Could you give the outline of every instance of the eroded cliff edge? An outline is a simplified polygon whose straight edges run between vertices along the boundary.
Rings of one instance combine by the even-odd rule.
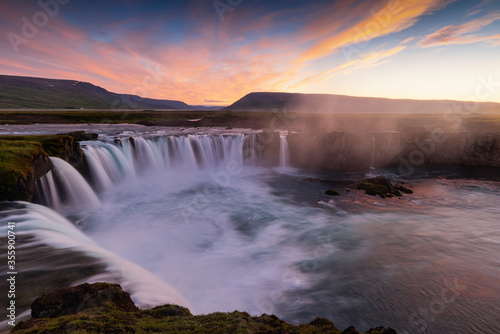
[[[294,167],[305,168],[312,168],[341,171],[349,171],[371,167],[381,168],[386,167],[398,167],[401,174],[411,173],[413,169],[430,163],[491,167],[500,167],[500,132],[458,132],[430,131],[423,128],[409,128],[402,131],[387,131],[359,133],[340,131],[317,133],[319,132],[292,132],[287,137],[290,149],[291,162]]]
[[[84,156],[78,141],[84,140],[97,139],[97,134],[81,132],[72,132],[72,133],[52,135],[28,135],[24,136],[10,135],[6,135],[0,136],[0,200],[13,201],[26,201],[31,202],[35,192],[35,184],[37,180],[48,172],[53,168],[49,156],[59,157],[74,166],[77,170],[82,171],[84,167]]]

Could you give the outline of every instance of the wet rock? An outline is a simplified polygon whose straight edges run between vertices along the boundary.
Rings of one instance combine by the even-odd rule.
[[[347,328],[341,333],[344,334],[363,334],[357,330],[354,326],[351,326]]]
[[[372,328],[365,334],[397,334],[397,332],[393,329],[392,328],[376,327],[377,328]]]
[[[73,137],[74,140],[77,141],[84,141],[95,140],[98,138],[98,134],[96,133],[88,133],[84,131],[73,131],[75,132],[70,132],[65,135],[67,135]]]
[[[331,196],[337,196],[341,194],[337,191],[332,189],[328,189],[325,193],[326,195]]]
[[[38,298],[31,305],[32,312],[31,313],[33,318],[52,318],[71,314],[75,314],[85,309],[101,307],[116,308],[128,312],[139,310],[132,301],[129,294],[123,291],[121,287],[117,284],[99,283],[93,284],[84,284],[77,286],[68,288],[60,289]]]
[[[376,196],[378,195],[382,198],[398,196],[399,197],[403,196],[402,193],[410,194],[414,192],[413,191],[403,186],[399,185],[393,185],[390,180],[381,176],[372,178],[368,178],[359,183],[352,188],[359,190],[363,190],[367,195]]]

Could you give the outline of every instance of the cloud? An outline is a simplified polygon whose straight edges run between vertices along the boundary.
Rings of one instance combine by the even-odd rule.
[[[485,36],[478,35],[469,33],[476,32],[496,21],[500,20],[500,13],[492,13],[481,18],[469,21],[460,25],[450,25],[442,28],[424,38],[419,42],[419,46],[424,47],[424,48],[442,45],[461,44],[470,44],[480,42],[484,42],[496,45],[500,39],[500,34]]]
[[[406,46],[401,45],[387,50],[382,50],[364,54],[359,58],[348,62],[323,72],[307,78],[294,85],[292,88],[299,88],[302,86],[312,83],[316,83],[328,80],[336,76],[348,74],[360,70],[376,66],[384,63],[389,59],[386,59],[406,49]]]
[[[352,20],[353,12],[357,14],[357,22],[348,28],[322,38],[304,52],[300,59],[300,62],[310,61],[336,53],[342,48],[351,45],[360,44],[382,36],[401,31],[415,24],[422,15],[430,14],[439,9],[441,9],[456,0],[408,0],[404,1],[392,0],[391,1],[375,2],[370,2],[370,8],[363,7],[356,12],[358,7],[354,7],[350,15]],[[340,22],[347,23],[345,19],[340,18]],[[350,12],[343,11],[342,16]],[[366,13],[371,13],[367,17]],[[331,13],[325,13],[326,16]]]
[[[387,50],[374,50],[369,45],[351,59],[330,70],[314,65],[317,59],[341,52],[343,48],[401,31],[415,24],[422,15],[430,14],[456,0],[383,0],[379,1],[359,0],[296,2],[293,7],[260,6],[263,2],[239,6],[221,22],[212,7],[210,2],[200,0],[191,4],[189,11],[182,12],[181,20],[176,10],[132,14],[119,19],[121,12],[105,23],[100,14],[93,20],[72,20],[77,10],[70,3],[44,27],[28,43],[20,45],[20,54],[15,54],[6,39],[0,39],[0,72],[15,75],[27,75],[88,81],[115,92],[136,94],[154,98],[177,99],[192,104],[208,103],[225,104],[253,91],[284,90],[295,84],[302,87],[315,81],[324,81],[333,77],[379,65],[390,60],[391,56],[404,50],[408,41],[387,46]],[[22,16],[32,16],[39,8],[33,5],[26,10],[20,1],[6,11],[0,11],[0,34],[11,31],[21,32]],[[73,16],[65,17],[66,10],[72,9]]]
[[[230,101],[225,100],[210,100],[208,99],[203,101],[206,103],[226,103]]]

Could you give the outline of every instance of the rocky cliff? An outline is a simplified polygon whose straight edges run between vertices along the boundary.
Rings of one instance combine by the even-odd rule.
[[[35,190],[35,182],[53,168],[49,156],[59,157],[72,165],[79,171],[83,171],[84,165],[84,156],[78,141],[96,139],[98,134],[87,134],[83,132],[73,132],[68,134],[50,135],[6,136],[0,136],[0,200],[14,201],[18,200],[30,202],[33,198]]]
[[[400,167],[402,173],[423,165],[431,163],[477,166],[500,167],[500,132],[446,132],[439,130],[429,131],[423,128],[409,128],[402,131],[389,131],[366,133],[342,132],[330,132],[316,133],[308,132],[290,133],[288,137],[292,166],[302,168],[316,168],[343,171],[347,171],[372,167],[381,168],[391,166]]]

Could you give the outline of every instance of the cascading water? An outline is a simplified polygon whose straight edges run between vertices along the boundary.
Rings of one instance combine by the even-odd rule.
[[[179,170],[193,172],[198,170],[214,168],[222,164],[234,163],[238,166],[253,166],[257,164],[256,141],[256,134],[234,134],[232,135],[195,135],[154,137],[148,138],[138,137],[122,138],[119,145],[113,142],[87,141],[81,143],[90,172],[91,182],[94,188],[98,192],[104,191],[125,178],[132,178],[150,173]]]
[[[287,136],[281,133],[280,138],[280,145],[279,162],[279,166],[282,167],[289,167],[290,163],[290,156],[288,143],[287,138]]]
[[[191,306],[182,295],[169,285],[151,273],[136,264],[130,262],[100,247],[64,217],[46,207],[34,204],[20,202],[4,212],[0,218],[0,235],[7,235],[8,222],[14,222],[17,242],[16,249],[18,256],[19,277],[27,284],[36,284],[30,281],[31,273],[43,270],[48,271],[53,270],[50,263],[46,264],[39,263],[35,266],[29,267],[23,261],[27,261],[26,257],[21,255],[25,252],[32,252],[31,257],[33,253],[44,254],[47,259],[52,255],[66,258],[65,266],[69,266],[73,262],[72,257],[77,258],[77,254],[82,254],[89,259],[87,266],[104,266],[104,271],[85,277],[85,269],[77,280],[71,283],[77,283],[83,281],[91,283],[96,282],[107,282],[121,284],[124,289],[130,293],[133,300],[140,307],[151,307],[159,304],[170,303],[175,303],[189,307]],[[34,276],[35,281],[41,278]],[[19,307],[19,311],[23,311],[23,307]],[[62,255],[58,250],[64,251]],[[61,281],[64,277],[58,277]]]
[[[53,173],[51,172],[41,178],[37,185],[37,197],[41,203],[52,207],[60,211],[82,211],[89,210],[100,204],[100,200],[84,178],[70,164],[59,158],[53,157],[49,157],[54,167]]]

